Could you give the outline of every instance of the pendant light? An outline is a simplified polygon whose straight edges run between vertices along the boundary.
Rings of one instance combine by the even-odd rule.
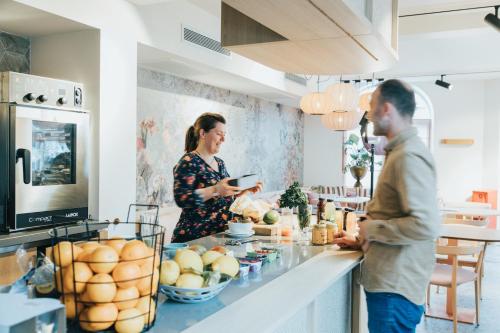
[[[360,114],[357,110],[358,109],[359,95],[355,87],[351,84],[340,82],[333,85],[327,88],[326,93],[328,95],[332,98],[332,111],[322,116],[321,120],[324,126],[335,131],[345,131],[353,129],[359,124]]]
[[[371,108],[370,103],[372,96],[372,92],[366,92],[360,95],[359,104],[359,109],[363,112],[367,112],[367,119],[370,120],[371,120]]]
[[[332,97],[324,92],[319,92],[319,77],[318,75],[317,84],[317,92],[313,92],[309,93],[302,97],[300,103],[300,107],[304,113],[315,115],[324,115],[332,110]]]

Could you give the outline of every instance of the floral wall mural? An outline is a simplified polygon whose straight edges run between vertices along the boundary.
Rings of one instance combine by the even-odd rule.
[[[216,112],[222,114],[226,119],[227,136],[218,156],[224,160],[231,176],[237,176],[249,173],[256,173],[264,182],[266,191],[274,191],[284,189],[295,181],[302,183],[303,169],[303,131],[304,123],[302,114],[299,110],[230,91],[146,69],[139,68],[138,73],[137,180],[137,202],[144,203],[168,204],[173,202],[173,167],[183,154],[185,132],[199,115],[205,112]]]

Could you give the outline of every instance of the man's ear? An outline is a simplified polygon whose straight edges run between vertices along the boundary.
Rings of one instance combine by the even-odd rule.
[[[391,103],[387,102],[384,102],[382,106],[382,113],[385,115],[391,116],[394,111],[396,111],[394,107]]]

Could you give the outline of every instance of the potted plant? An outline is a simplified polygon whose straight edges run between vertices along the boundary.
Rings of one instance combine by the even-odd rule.
[[[301,190],[298,182],[294,182],[281,196],[279,200],[279,204],[280,208],[285,208],[285,207],[293,209],[297,206],[298,212],[299,227],[303,230],[309,226],[311,213],[308,209],[308,204],[307,197],[303,191]]]
[[[362,143],[359,137],[355,134],[351,134],[347,140],[344,144],[344,153],[346,156],[346,163],[344,169],[344,174],[349,170],[351,174],[356,180],[354,187],[361,187],[361,183],[360,180],[365,176],[370,165],[370,155],[369,153]]]

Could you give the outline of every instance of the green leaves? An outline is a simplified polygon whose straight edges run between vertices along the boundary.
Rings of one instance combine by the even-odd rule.
[[[307,198],[305,194],[301,190],[298,182],[294,182],[285,192],[285,193],[281,195],[279,202],[281,208],[286,207],[290,208],[297,207],[301,207],[307,204]]]
[[[344,152],[347,158],[347,161],[343,172],[347,172],[350,168],[354,166],[365,167],[369,167],[371,158],[369,153],[361,142],[359,137],[355,134],[350,134],[348,140],[344,144]]]

